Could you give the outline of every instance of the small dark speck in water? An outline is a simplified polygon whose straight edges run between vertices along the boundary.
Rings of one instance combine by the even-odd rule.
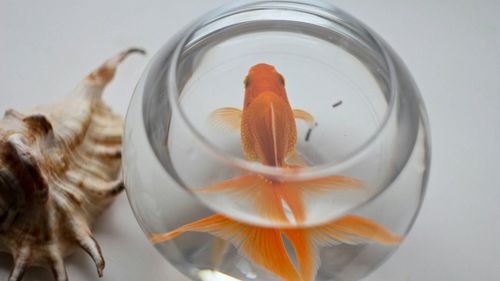
[[[340,101],[339,101],[332,105],[333,108],[340,106],[343,102],[341,99]]]
[[[305,140],[306,142],[309,141],[311,134],[313,129],[318,126],[318,125],[317,121],[314,125],[314,127],[308,129],[307,134],[306,132]]]

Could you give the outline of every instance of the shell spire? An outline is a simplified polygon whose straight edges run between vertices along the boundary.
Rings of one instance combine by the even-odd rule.
[[[130,48],[121,52],[115,56],[109,59],[98,68],[89,74],[84,81],[93,84],[100,85],[104,86],[112,80],[115,74],[117,66],[127,57],[131,54],[136,53],[144,55],[147,53],[143,49],[137,48]]]
[[[99,277],[103,275],[105,264],[99,245],[93,236],[90,228],[95,218],[111,204],[114,199],[123,189],[123,182],[121,176],[121,150],[122,118],[111,111],[101,100],[102,93],[106,85],[113,79],[118,65],[131,53],[145,53],[142,49],[130,48],[111,58],[84,78],[77,86],[73,92],[60,103],[36,108],[26,114],[10,109],[5,112],[4,118],[0,120],[0,244],[13,255],[14,265],[8,280],[13,281],[21,280],[27,267],[34,265],[50,267],[56,281],[68,281],[63,258],[79,247],[83,250],[95,261]]]

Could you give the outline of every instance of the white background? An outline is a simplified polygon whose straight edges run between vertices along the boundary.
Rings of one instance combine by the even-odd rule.
[[[409,1],[393,0],[336,0],[336,4],[365,22],[389,42],[405,61],[421,90],[430,116],[433,151],[431,176],[423,208],[413,230],[395,255],[364,281],[500,280],[500,108],[500,0],[442,0]],[[148,57],[133,56],[122,65],[115,80],[107,90],[106,99],[115,110],[124,114],[137,79],[153,53],[180,28],[196,17],[225,2],[221,0],[93,1],[0,1],[0,111],[10,108],[23,110],[40,103],[49,103],[59,100],[83,77],[106,58],[129,46],[142,46],[150,52]],[[117,201],[96,223],[94,232],[103,249],[107,264],[103,280],[173,280],[185,280],[150,246],[136,223],[124,194]],[[82,251],[66,259],[70,281],[98,280],[93,263]],[[43,269],[29,269],[25,280],[52,281],[50,273]],[[6,280],[11,264],[9,256],[1,254],[0,259],[0,280]]]

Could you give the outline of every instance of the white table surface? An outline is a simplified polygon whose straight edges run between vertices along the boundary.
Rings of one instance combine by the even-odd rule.
[[[405,61],[421,90],[430,116],[433,151],[431,178],[422,211],[411,233],[395,255],[364,281],[500,280],[500,15],[500,0],[424,0],[416,1],[382,0],[377,1],[337,0],[336,4],[365,22],[386,39]],[[148,57],[135,56],[126,61],[107,90],[106,99],[115,110],[124,114],[133,89],[148,59],[176,31],[196,17],[225,2],[221,0],[91,1],[24,1],[0,0],[0,111],[10,108],[22,110],[37,104],[58,101],[88,72],[112,54],[129,46],[142,46],[150,52]],[[123,193],[117,201],[97,222],[94,232],[103,249],[107,264],[103,280],[132,280],[165,281],[188,280],[178,273],[149,245],[136,222]],[[98,280],[92,261],[81,251],[66,260],[70,281]],[[49,272],[44,269],[29,269],[25,280],[52,280]],[[6,280],[11,263],[9,256],[0,254],[0,280]]]

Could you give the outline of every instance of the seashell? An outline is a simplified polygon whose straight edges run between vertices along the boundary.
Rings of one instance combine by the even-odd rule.
[[[50,266],[57,281],[68,280],[63,258],[79,247],[87,252],[96,264],[98,275],[102,276],[105,264],[99,245],[91,233],[90,226],[96,218],[113,200],[123,189],[123,182],[121,178],[121,152],[122,118],[111,111],[101,99],[104,88],[113,78],[117,65],[131,53],[145,53],[139,49],[128,49],[107,61],[78,84],[75,90],[59,104],[33,109],[30,113],[24,114],[11,109],[6,111],[4,117],[0,122],[0,248],[12,254],[14,261],[14,266],[10,274],[9,281],[21,280],[27,266]]]

